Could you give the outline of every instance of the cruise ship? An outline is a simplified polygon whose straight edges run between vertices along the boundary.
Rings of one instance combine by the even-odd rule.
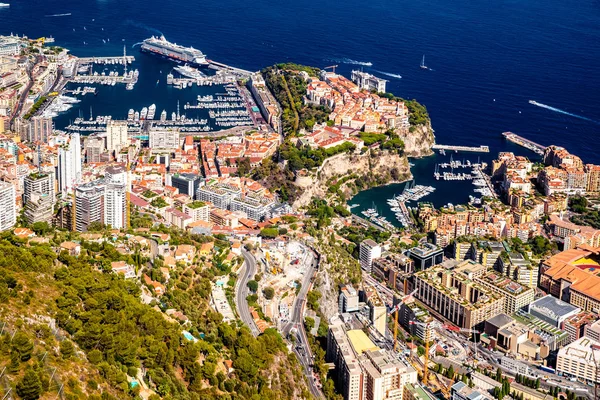
[[[204,54],[199,50],[189,47],[184,47],[167,41],[164,36],[157,37],[153,36],[152,37],[144,40],[141,46],[142,51],[157,55],[174,61],[180,63],[189,64],[193,66],[207,66],[208,63]]]

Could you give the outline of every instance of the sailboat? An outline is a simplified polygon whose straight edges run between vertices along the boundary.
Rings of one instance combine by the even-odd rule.
[[[425,64],[425,55],[423,55],[422,61],[420,65],[420,68],[423,69],[427,70],[428,68]]]

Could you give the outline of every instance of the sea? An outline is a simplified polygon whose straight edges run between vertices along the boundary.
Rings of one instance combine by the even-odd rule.
[[[78,116],[115,114],[114,118],[124,118],[128,109],[157,104],[157,113],[164,109],[170,114],[176,110],[178,99],[182,105],[209,89],[178,90],[167,87],[164,82],[172,64],[139,53],[139,42],[150,36],[163,34],[169,40],[202,50],[210,59],[255,71],[278,62],[293,62],[322,67],[336,65],[336,71],[349,76],[352,69],[359,69],[389,80],[387,89],[400,97],[417,99],[428,107],[438,143],[460,145],[489,145],[489,154],[452,153],[414,160],[413,174],[417,184],[434,184],[438,190],[423,199],[437,205],[465,202],[474,187],[469,182],[438,182],[433,179],[435,164],[450,158],[489,161],[500,151],[512,151],[535,159],[535,154],[503,140],[501,132],[511,131],[544,145],[559,144],[589,163],[600,163],[598,136],[600,123],[600,0],[569,2],[558,0],[501,0],[493,2],[462,0],[345,0],[322,0],[316,3],[303,0],[266,1],[218,0],[147,0],[143,2],[128,0],[8,0],[10,8],[0,8],[0,34],[24,34],[30,37],[53,36],[57,45],[67,47],[77,56],[121,55],[124,47],[137,59],[133,67],[140,69],[140,80],[134,91],[127,93],[123,87],[100,87],[98,95],[85,98],[77,107],[54,121],[59,128]],[[384,209],[386,199],[402,191],[404,185],[391,185],[360,193],[349,203],[360,203],[355,212],[374,206]],[[418,68],[424,55],[428,71]],[[548,107],[528,104],[531,99]]]

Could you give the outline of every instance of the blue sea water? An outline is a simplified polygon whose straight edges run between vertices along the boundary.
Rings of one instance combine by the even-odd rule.
[[[600,163],[597,141],[600,125],[600,2],[596,0],[569,2],[558,0],[503,0],[492,2],[461,0],[374,0],[367,2],[354,0],[309,2],[300,0],[265,1],[217,0],[191,1],[147,0],[143,2],[128,0],[12,0],[10,9],[0,9],[0,34],[17,33],[35,37],[53,35],[58,43],[80,56],[121,54],[123,43],[138,59],[141,79],[135,91],[128,94],[115,86],[113,94],[86,100],[94,103],[94,114],[102,114],[104,110],[124,113],[130,108],[157,103],[159,113],[164,107],[172,113],[178,98],[191,95],[157,86],[158,72],[169,67],[161,61],[147,59],[131,46],[149,36],[163,33],[169,40],[199,48],[212,59],[253,70],[278,62],[290,61],[323,67],[337,64],[339,72],[347,74],[355,67],[389,79],[388,90],[406,98],[416,98],[428,107],[439,144],[490,145],[489,161],[498,151],[515,150],[521,154],[532,155],[502,140],[500,133],[510,130],[540,143],[562,145],[588,162]],[[438,202],[469,192],[460,184],[450,183],[458,188],[445,195],[431,195]],[[587,118],[583,119],[528,104],[529,99]],[[430,178],[435,160],[421,160],[417,168]],[[418,69],[421,58],[425,53],[429,71]],[[58,13],[72,13],[64,17],[46,17]],[[89,114],[86,103],[80,106],[85,115]]]

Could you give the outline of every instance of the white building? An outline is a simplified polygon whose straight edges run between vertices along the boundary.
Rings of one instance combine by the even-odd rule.
[[[104,200],[104,223],[106,226],[110,226],[115,229],[121,229],[126,227],[127,223],[127,210],[126,185],[121,183],[114,183],[110,182],[106,184],[106,188]]]
[[[10,229],[15,225],[16,221],[16,192],[14,187],[11,183],[5,182],[0,182],[0,231],[4,231]]]
[[[360,243],[360,247],[359,256],[361,268],[366,271],[370,273],[372,269],[373,260],[377,258],[381,257],[381,247],[374,241],[370,239],[367,239]]]
[[[104,224],[115,229],[127,228],[127,194],[128,186],[127,172],[125,168],[120,166],[113,166],[107,168],[105,172],[106,184],[106,188],[104,196]]]
[[[66,145],[61,146],[58,153],[58,192],[69,193],[81,179],[82,163],[80,137],[79,133],[74,133]]]
[[[600,365],[600,343],[585,336],[576,341],[559,349],[557,357],[557,372],[569,376],[582,379],[588,382],[600,383],[600,368],[597,367]]]
[[[12,36],[0,36],[0,56],[15,56],[20,54],[21,46],[20,39],[16,36],[10,35]]]
[[[174,150],[180,148],[179,130],[173,129],[152,129],[149,134],[149,147],[153,150]]]
[[[199,201],[194,201],[194,202],[183,205],[183,212],[187,215],[192,217],[192,222],[201,221],[209,221],[210,217],[210,207],[206,203]]]
[[[351,78],[359,87],[361,89],[370,90],[368,91],[374,90],[380,93],[386,93],[386,84],[387,80],[376,77],[373,75],[362,71],[354,70],[351,73]]]
[[[359,299],[357,290],[350,285],[346,285],[341,288],[339,299],[339,309],[340,313],[354,312],[359,310]]]
[[[112,153],[113,151],[117,153],[121,151],[121,149],[128,145],[128,130],[127,123],[123,121],[118,122],[114,121],[110,121],[107,125],[107,132],[106,146],[108,151]]]

